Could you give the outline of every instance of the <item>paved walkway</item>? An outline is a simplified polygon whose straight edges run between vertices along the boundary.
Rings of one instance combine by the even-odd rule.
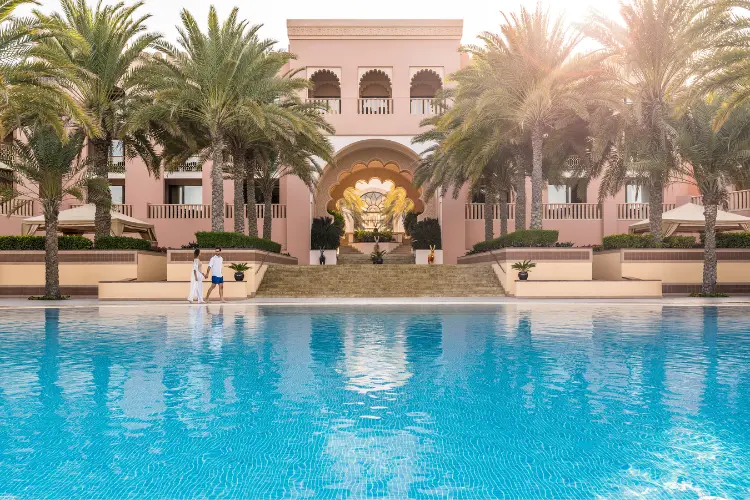
[[[399,298],[266,298],[226,302],[225,306],[246,306],[251,305],[274,306],[346,306],[419,305],[501,305],[505,304],[518,305],[551,304],[593,304],[631,307],[636,305],[691,306],[741,306],[750,307],[750,296],[743,296],[724,298],[696,298],[679,296],[656,299],[520,299],[509,297],[459,297]],[[53,307],[73,308],[78,307],[146,307],[153,306],[198,307],[183,301],[100,301],[94,298],[82,299],[71,299],[63,301],[32,301],[21,298],[0,298],[0,309],[38,308]],[[210,304],[221,304],[217,300]]]

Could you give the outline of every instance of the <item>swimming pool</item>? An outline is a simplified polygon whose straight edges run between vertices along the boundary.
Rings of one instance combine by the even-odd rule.
[[[617,498],[639,495],[651,498],[750,497],[750,317],[748,308],[573,305],[539,305],[482,307],[367,307],[361,308],[220,306],[5,310],[0,321],[0,498],[239,497],[308,497]]]

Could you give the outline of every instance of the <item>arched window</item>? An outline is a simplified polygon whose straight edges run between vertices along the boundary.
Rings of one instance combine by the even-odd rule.
[[[374,69],[366,72],[360,80],[359,87],[359,101],[358,112],[361,114],[391,114],[393,110],[392,99],[392,88],[390,79],[386,73],[381,70]]]
[[[384,208],[385,196],[381,192],[371,191],[360,196],[364,203],[363,216],[364,225],[366,229],[372,229],[381,227],[383,220],[382,212]]]
[[[308,91],[308,100],[314,101],[326,106],[327,112],[334,114],[341,114],[341,85],[338,77],[332,70],[317,70],[310,78],[312,86]]]
[[[442,89],[442,78],[433,70],[424,69],[417,72],[412,79],[410,89],[410,112],[414,115],[421,115],[434,114],[439,111],[434,101],[437,92]]]

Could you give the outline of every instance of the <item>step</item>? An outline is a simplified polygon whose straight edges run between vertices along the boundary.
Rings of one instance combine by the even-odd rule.
[[[408,264],[394,265],[351,264],[339,266],[288,266],[274,265],[270,266],[257,293],[258,297],[432,297],[503,296],[504,292],[495,274],[490,265],[436,265],[432,266]]]

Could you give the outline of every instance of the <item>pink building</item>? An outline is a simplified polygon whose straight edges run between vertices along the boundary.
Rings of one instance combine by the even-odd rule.
[[[421,131],[419,122],[434,112],[432,98],[450,74],[470,62],[459,51],[463,23],[459,20],[288,20],[290,51],[298,56],[290,65],[313,82],[306,99],[325,101],[328,105],[327,118],[337,131],[331,139],[336,151],[335,166],[327,165],[314,193],[295,177],[281,178],[273,197],[273,224],[271,237],[302,264],[310,262],[309,226],[313,217],[327,215],[348,187],[357,187],[367,202],[368,209],[376,213],[386,191],[395,187],[403,187],[423,217],[439,218],[443,235],[444,263],[451,263],[484,237],[483,204],[471,202],[465,189],[456,200],[449,196],[425,200],[422,192],[411,185],[415,163],[425,146],[412,145],[412,139]],[[210,229],[210,162],[204,165],[189,161],[177,172],[166,173],[157,179],[149,175],[141,160],[121,160],[122,172],[110,174],[114,203],[125,213],[154,224],[160,246],[177,247],[194,240],[194,232]],[[648,216],[648,200],[643,199],[643,192],[630,186],[602,204],[597,203],[598,181],[569,178],[564,185],[546,187],[544,194],[544,228],[560,229],[560,240],[582,245],[598,244],[604,235],[626,232],[629,225]],[[689,184],[673,184],[665,191],[665,204],[671,206],[689,201],[698,191]],[[0,217],[0,233],[19,234],[21,217],[40,213],[30,205],[12,217]],[[225,230],[233,230],[232,181],[225,182]],[[750,208],[748,196],[737,196],[737,209]],[[514,208],[511,204],[509,227],[513,227]],[[262,218],[263,205],[258,205],[256,217]],[[118,145],[113,145],[113,155],[117,161]],[[495,221],[495,235],[499,234],[499,220]],[[587,183],[585,189],[576,189],[580,182]]]

